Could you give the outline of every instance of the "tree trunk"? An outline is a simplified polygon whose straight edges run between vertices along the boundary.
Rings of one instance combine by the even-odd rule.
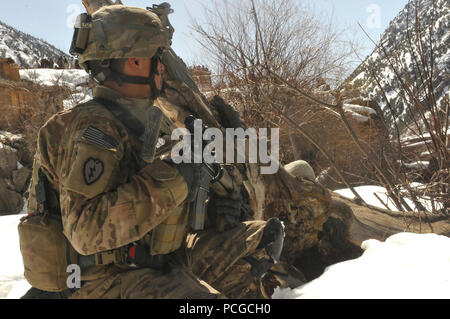
[[[450,236],[450,216],[435,214],[415,213],[411,212],[403,213],[392,211],[371,206],[370,208],[358,205],[355,201],[346,198],[336,193],[332,193],[333,203],[330,208],[331,212],[329,216],[338,218],[345,222],[348,227],[348,235],[347,239],[350,243],[360,246],[363,241],[371,238],[383,241],[388,237],[399,232],[426,233],[433,233]],[[353,212],[353,214],[346,213],[345,211]],[[343,209],[344,205],[348,207]]]
[[[382,241],[394,234],[402,232],[423,233],[434,233],[450,237],[450,218],[446,215],[420,215],[409,212],[403,213],[377,208],[372,206],[368,207],[359,205],[354,201],[332,192],[331,196],[332,200],[328,212],[328,219],[323,225],[319,240],[315,246],[296,252],[292,264],[303,272],[309,282],[322,274],[326,267],[347,260],[358,258],[363,252],[361,245],[364,240],[373,239]]]

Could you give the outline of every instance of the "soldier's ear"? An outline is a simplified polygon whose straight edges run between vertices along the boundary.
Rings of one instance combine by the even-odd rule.
[[[149,75],[150,63],[150,59],[142,58],[127,58],[125,63],[124,72],[125,73],[129,75],[145,77]]]
[[[147,70],[148,67],[146,61],[150,59],[140,58],[128,58],[126,63],[131,70],[138,70],[140,71],[144,69]]]
[[[140,66],[140,61],[136,58],[128,58],[126,63],[129,68],[134,69],[138,69]]]

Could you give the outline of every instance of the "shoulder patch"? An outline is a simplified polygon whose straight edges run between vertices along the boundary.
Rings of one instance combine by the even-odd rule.
[[[84,132],[82,137],[91,143],[108,150],[116,151],[118,146],[118,143],[114,138],[98,129],[90,125]]]
[[[84,164],[84,171],[83,169],[85,184],[90,185],[96,182],[102,175],[104,171],[104,164],[101,160],[94,158],[88,158]]]

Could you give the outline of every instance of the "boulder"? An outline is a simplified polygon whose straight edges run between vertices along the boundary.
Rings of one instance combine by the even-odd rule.
[[[314,171],[310,165],[305,161],[301,160],[297,160],[286,165],[285,166],[286,171],[292,175],[296,177],[300,177],[305,178],[311,181],[314,181],[316,177]]]
[[[27,140],[24,134],[16,134],[5,131],[0,131],[0,142],[14,148],[17,152],[18,161],[25,166],[31,167],[34,154],[29,154],[31,150],[28,150],[31,137]],[[35,142],[33,139],[32,143],[34,144]]]
[[[12,171],[16,170],[17,166],[18,158],[17,150],[7,145],[0,142],[0,177],[4,178],[8,178],[12,175]]]
[[[21,167],[21,168],[12,172],[12,180],[14,187],[17,192],[21,193],[25,192],[28,185],[28,182],[31,175],[31,171],[29,168],[25,167]]]
[[[24,203],[23,196],[15,191],[10,189],[11,186],[7,179],[0,179],[0,215],[5,215],[16,214],[20,212],[23,207]]]

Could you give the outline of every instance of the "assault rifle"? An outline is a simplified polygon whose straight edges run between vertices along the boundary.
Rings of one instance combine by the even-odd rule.
[[[190,205],[190,226],[193,231],[203,230],[206,212],[206,203],[211,184],[215,183],[221,179],[224,171],[222,165],[215,163],[193,163],[195,178],[193,188],[193,199]],[[170,143],[166,143],[157,150],[157,144],[162,133],[169,137],[172,131],[177,128],[171,120],[165,116],[159,108],[154,106],[148,111],[147,116],[144,133],[142,136],[143,145],[141,157],[146,163],[151,163],[154,159],[157,151],[160,154],[169,151]],[[194,152],[194,125],[196,118],[192,116],[187,116],[184,122],[186,127],[191,134],[191,145],[192,155]],[[202,125],[202,135],[207,126]],[[200,148],[203,151],[204,144]]]
[[[190,205],[190,223],[191,229],[195,231],[204,229],[204,224],[206,209],[206,202],[210,187],[210,185],[220,180],[223,175],[223,168],[220,164],[214,163],[208,164],[210,163],[201,162],[203,163],[192,163],[195,167],[195,171],[198,176],[196,183],[197,188],[194,201]],[[186,127],[190,132],[193,137],[194,134],[194,125],[196,118],[191,116],[186,117],[184,122]],[[191,141],[191,149],[193,154],[195,146],[192,138]],[[203,133],[207,127],[203,124],[201,132],[203,136]],[[203,152],[204,145],[202,143],[201,150]]]

